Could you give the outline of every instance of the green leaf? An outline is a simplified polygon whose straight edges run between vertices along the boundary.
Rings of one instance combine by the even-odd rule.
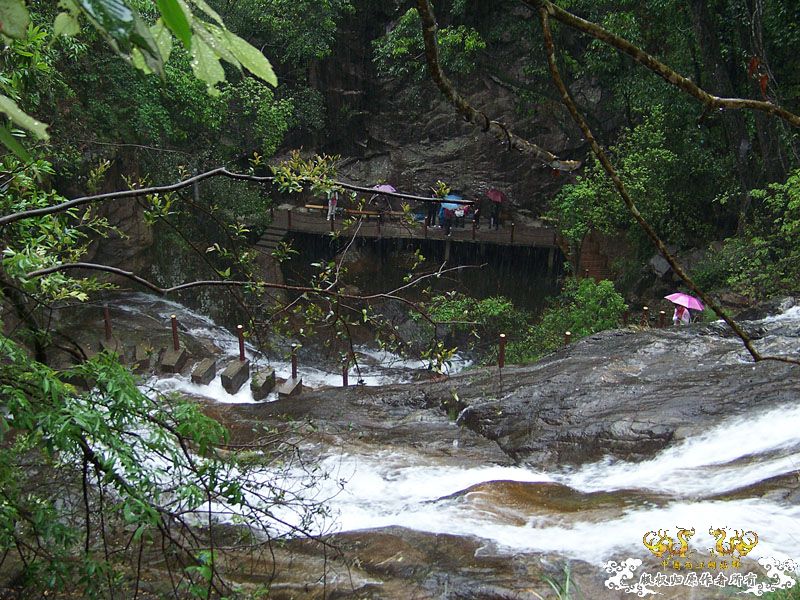
[[[66,11],[58,14],[54,21],[53,28],[54,37],[64,36],[69,37],[77,35],[80,30],[80,26],[78,20]]]
[[[139,48],[149,68],[158,74],[163,75],[163,61],[160,49],[152,35],[150,29],[144,21],[136,14],[134,17],[134,30],[130,37],[131,41]]]
[[[241,69],[239,62],[230,47],[228,40],[224,38],[225,31],[215,26],[201,22],[195,22],[194,32],[196,37],[198,37],[211,48],[218,57],[234,65],[236,68]]]
[[[25,162],[31,162],[31,158],[29,154],[26,150],[12,134],[9,130],[4,127],[0,126],[0,142],[6,146],[10,150],[18,157]]]
[[[277,79],[269,61],[259,50],[241,38],[226,30],[225,36],[229,43],[229,47],[241,64],[252,73],[273,86],[277,86]]]
[[[106,37],[113,48],[124,56],[133,59],[133,49],[138,47],[142,56],[135,61],[140,68],[143,63],[152,71],[163,74],[163,63],[159,49],[146,23],[126,4],[121,0],[77,0],[80,7],[92,25]]]
[[[47,125],[37,120],[21,110],[17,104],[10,98],[0,94],[0,110],[8,115],[15,124],[32,132],[37,138],[45,140],[50,139],[47,130]]]
[[[176,0],[157,0],[157,4],[162,17],[163,22],[175,35],[179,39],[180,39],[186,48],[190,50],[192,37],[190,24],[184,12]]]
[[[168,61],[171,54],[172,46],[172,37],[169,31],[160,18],[150,29],[153,38],[159,50],[161,56],[164,63]]]
[[[30,20],[27,8],[22,0],[0,0],[0,33],[12,38],[20,39],[25,37],[28,25]]]
[[[219,24],[224,26],[223,21],[219,14],[206,3],[205,0],[191,0],[194,4],[209,16],[219,23]]]
[[[131,61],[134,67],[140,70],[146,75],[152,74],[153,72],[148,65],[146,60],[142,52],[137,48],[133,48],[131,55]]]
[[[191,52],[192,56],[191,65],[195,76],[205,82],[208,86],[207,91],[209,95],[216,96],[220,93],[216,86],[217,83],[224,81],[225,74],[218,58],[211,48],[200,38],[194,38]]]
[[[119,44],[119,49],[127,53],[130,49],[130,37],[134,30],[135,24],[133,11],[123,2],[119,0],[78,0],[80,6],[95,26],[109,36]]]

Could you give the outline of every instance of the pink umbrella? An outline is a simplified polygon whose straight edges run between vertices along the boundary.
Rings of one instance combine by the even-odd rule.
[[[693,310],[703,311],[704,308],[701,302],[696,298],[690,295],[683,293],[674,293],[664,297],[666,299],[675,304]]]
[[[386,184],[381,184],[374,186],[373,189],[378,192],[389,192],[393,193],[397,191],[396,190],[393,186]]]

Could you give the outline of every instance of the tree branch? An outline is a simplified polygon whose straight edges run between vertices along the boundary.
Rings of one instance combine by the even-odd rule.
[[[484,132],[490,133],[499,140],[508,143],[509,147],[514,149],[539,161],[552,168],[564,171],[572,171],[580,167],[581,161],[562,160],[550,152],[526,140],[515,135],[503,124],[494,120],[490,120],[486,114],[475,109],[458,93],[453,84],[441,69],[436,38],[436,33],[438,28],[429,0],[417,0],[417,6],[423,26],[422,31],[425,44],[425,57],[433,80],[447,100],[455,107],[457,112],[467,121],[482,128]]]
[[[611,180],[620,197],[633,217],[675,272],[696,295],[733,329],[755,361],[764,360],[761,354],[756,350],[750,337],[722,308],[716,301],[698,287],[668,250],[663,242],[648,221],[642,216],[607,155],[596,140],[588,124],[578,110],[561,77],[555,58],[555,46],[549,24],[549,12],[543,4],[539,9],[540,19],[544,37],[547,58],[552,78],[562,97],[564,104],[590,144],[593,152]],[[800,364],[799,360],[781,357],[773,359],[796,364]]]
[[[126,190],[80,197],[50,206],[22,211],[0,217],[0,227],[22,220],[66,211],[79,206],[107,200],[134,198],[143,196],[173,192],[185,188],[203,180],[221,176],[233,179],[261,183],[271,183],[276,179],[272,176],[262,176],[233,172],[224,167],[218,167],[173,184]],[[443,198],[435,197],[426,197],[400,192],[377,191],[373,188],[365,187],[334,180],[330,184],[349,190],[366,194],[375,194],[428,203],[441,203]],[[447,199],[448,202],[465,205],[472,205],[474,201],[466,200],[455,200]],[[301,178],[305,181],[311,181],[311,178]]]
[[[30,279],[40,277],[57,272],[75,269],[82,269],[93,270],[111,273],[132,280],[141,285],[162,296],[196,287],[211,286],[249,286],[260,287],[305,293],[314,293],[322,296],[343,298],[353,300],[395,299],[408,303],[412,302],[395,295],[396,293],[430,277],[438,277],[449,272],[472,267],[471,265],[466,265],[448,268],[440,268],[436,272],[422,275],[413,281],[403,285],[387,293],[381,293],[369,295],[361,295],[341,293],[333,288],[318,288],[266,282],[259,282],[236,280],[200,280],[177,285],[169,288],[163,288],[150,281],[139,276],[132,272],[115,267],[94,263],[75,262],[77,263],[65,263],[27,273],[26,278]]]
[[[800,116],[767,101],[737,98],[724,98],[712,95],[701,88],[689,79],[681,75],[640,48],[596,24],[581,18],[557,6],[548,0],[523,0],[524,3],[540,11],[545,11],[547,15],[572,28],[578,30],[606,43],[627,55],[672,85],[681,89],[698,100],[708,108],[729,109],[750,109],[777,116],[796,127],[800,127]]]

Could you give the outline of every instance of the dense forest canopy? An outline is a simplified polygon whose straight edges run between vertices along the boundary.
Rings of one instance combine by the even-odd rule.
[[[215,561],[214,540],[198,535],[188,514],[216,502],[245,511],[268,539],[287,532],[275,524],[274,505],[288,505],[301,514],[302,533],[326,508],[279,484],[262,489],[264,471],[288,459],[269,454],[263,463],[225,451],[226,431],[190,403],[140,390],[128,370],[106,353],[89,360],[48,330],[51,307],[82,301],[110,287],[103,279],[73,277],[58,267],[91,256],[113,258],[142,277],[164,274],[154,264],[106,252],[96,238],[151,247],[154,234],[193,258],[192,277],[236,284],[236,299],[252,325],[276,326],[262,297],[268,286],[247,247],[251,237],[269,222],[269,208],[300,187],[321,194],[339,189],[336,159],[288,153],[295,147],[357,159],[369,118],[387,119],[387,99],[424,112],[444,87],[435,75],[428,2],[379,4],[365,0],[192,0],[63,0],[57,4],[3,0],[0,7],[4,48],[0,56],[2,213],[26,216],[2,225],[3,264],[0,273],[4,326],[1,347],[0,548],[30,585],[61,589],[69,584],[99,596],[138,586],[137,555],[165,548],[178,573],[174,593],[206,597],[231,593]],[[653,252],[653,235],[635,225],[645,220],[669,247],[711,249],[690,271],[703,289],[730,289],[754,299],[797,289],[800,278],[800,127],[800,5],[789,0],[664,0],[527,2],[456,0],[436,3],[438,66],[448,76],[457,113],[489,131],[492,123],[528,153],[532,164],[543,165],[564,183],[550,198],[535,197],[528,207],[555,219],[573,257],[591,230],[624,238],[630,262],[618,271],[638,270]],[[616,323],[625,306],[611,282],[570,281],[560,299],[538,324],[522,323],[513,351],[530,360],[530,347],[553,348],[567,326],[583,336]],[[325,264],[303,291],[315,301],[276,312],[300,313],[333,338],[345,339],[351,319],[372,319],[366,307],[348,318],[338,288],[341,265]],[[516,127],[468,106],[477,81],[490,81],[514,96],[513,116],[524,124],[528,116],[547,109],[579,144],[546,148],[534,128]],[[238,177],[208,177],[176,190],[127,201],[144,233],[93,204],[27,219],[25,212],[64,203],[67,198],[176,182],[218,167]],[[488,323],[525,320],[507,303],[438,298],[423,312],[426,316],[473,309]],[[617,35],[687,79],[680,86],[609,43]],[[57,473],[60,489],[28,490],[25,469],[42,462],[42,479]],[[742,99],[745,107],[708,103],[686,91],[694,85],[722,99]],[[561,106],[565,89],[586,122],[580,129]],[[126,535],[125,547],[109,552],[115,526]],[[57,352],[74,355],[76,365],[53,364]],[[157,453],[173,468],[148,464],[146,454]],[[553,72],[561,73],[563,89],[552,86]],[[574,14],[590,25],[570,26]],[[96,384],[88,392],[78,382]]]

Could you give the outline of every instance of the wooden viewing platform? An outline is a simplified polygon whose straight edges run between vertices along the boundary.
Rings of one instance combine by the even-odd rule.
[[[343,235],[354,235],[367,238],[386,239],[434,240],[546,248],[558,248],[556,231],[553,227],[524,225],[505,222],[498,230],[490,229],[488,218],[482,216],[480,228],[475,228],[470,217],[464,218],[464,227],[452,227],[450,237],[446,236],[442,227],[427,227],[424,222],[407,223],[402,213],[393,212],[385,213],[381,219],[378,211],[363,210],[357,211],[339,210],[333,225],[326,218],[326,211],[316,206],[310,208],[282,205],[272,210],[273,222],[270,229],[274,231],[297,232],[324,235],[335,231]],[[349,219],[354,222],[343,228],[343,221]]]

